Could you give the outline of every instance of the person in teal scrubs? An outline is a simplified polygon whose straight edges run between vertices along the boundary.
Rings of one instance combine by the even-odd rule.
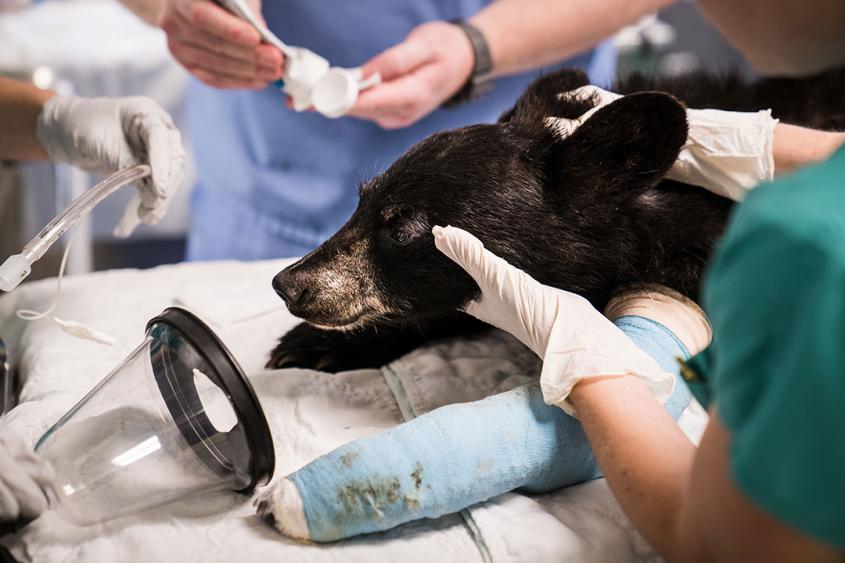
[[[729,469],[738,489],[761,509],[813,537],[845,550],[845,440],[837,432],[845,426],[845,376],[841,356],[845,349],[845,148],[841,148],[828,160],[752,192],[738,210],[710,268],[703,300],[713,326],[715,342],[691,360],[685,371],[691,388],[704,405],[715,405],[725,432],[730,435]]]
[[[483,292],[479,300],[467,306],[467,312],[513,333],[545,359],[541,383],[546,400],[578,416],[610,486],[631,521],[662,557],[670,561],[767,562],[845,561],[845,370],[845,134],[833,132],[816,132],[781,124],[775,129],[772,153],[778,179],[754,189],[736,209],[710,264],[703,291],[703,305],[712,322],[713,342],[684,366],[683,375],[711,416],[697,449],[657,401],[669,380],[647,365],[601,314],[575,295],[542,285],[488,252],[470,234],[455,228],[434,229],[437,246],[475,278]],[[838,1],[801,2],[797,0],[699,0],[700,7],[760,71],[776,73],[803,73],[845,63],[845,3]]]

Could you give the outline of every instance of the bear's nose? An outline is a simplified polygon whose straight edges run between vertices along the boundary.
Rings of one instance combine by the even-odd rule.
[[[288,307],[295,305],[308,293],[307,287],[293,276],[290,275],[283,271],[275,277],[272,284],[275,291],[282,299]]]

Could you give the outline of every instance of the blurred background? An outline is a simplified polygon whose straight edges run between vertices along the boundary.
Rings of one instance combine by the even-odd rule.
[[[169,111],[184,134],[184,95],[189,75],[169,56],[163,32],[142,22],[116,0],[0,0],[0,74],[34,82],[37,86],[85,96],[147,95],[153,98]],[[681,2],[620,32],[616,37],[619,74],[635,71],[667,75],[680,74],[706,67],[711,70],[749,72],[742,58],[701,18],[692,2]],[[127,267],[140,268],[181,261],[184,254],[190,189],[181,190],[166,219],[154,228],[143,226],[128,240],[115,239],[111,233],[132,191],[123,189],[100,205],[77,237],[68,265],[68,273]],[[15,253],[76,196],[99,180],[65,165],[2,162],[0,166],[0,258]],[[49,255],[35,265],[32,279],[56,275],[61,249],[57,244]],[[194,168],[191,162],[186,185],[193,185]],[[189,151],[192,139],[185,138]]]

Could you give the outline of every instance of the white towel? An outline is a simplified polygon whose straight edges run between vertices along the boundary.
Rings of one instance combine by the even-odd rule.
[[[188,284],[180,288],[174,299],[174,303],[199,314],[205,319],[220,327],[227,327],[255,319],[284,308],[284,304],[271,288],[270,282],[272,278],[268,277],[265,290],[256,291],[256,283],[252,282],[219,280]]]

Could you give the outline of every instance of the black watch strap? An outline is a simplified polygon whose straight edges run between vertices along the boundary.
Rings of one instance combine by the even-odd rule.
[[[467,36],[472,46],[474,57],[474,64],[472,73],[460,90],[445,102],[443,107],[451,107],[459,105],[480,97],[490,92],[493,86],[492,78],[493,64],[491,53],[486,39],[481,31],[476,27],[462,20],[450,20],[451,23],[461,28]]]

